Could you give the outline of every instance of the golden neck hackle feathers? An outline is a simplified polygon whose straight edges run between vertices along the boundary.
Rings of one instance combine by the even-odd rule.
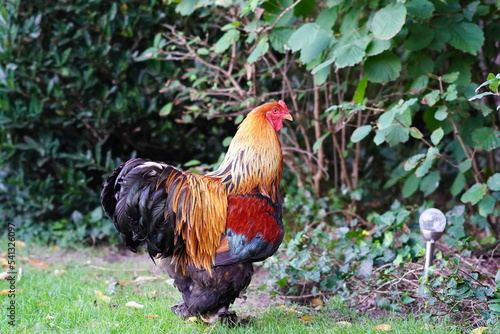
[[[184,172],[182,177],[177,175],[178,179],[167,180],[166,184],[171,185],[172,189],[166,189],[176,216],[175,234],[184,240],[186,247],[174,254],[172,261],[176,262],[176,269],[185,272],[187,264],[211,271],[211,265],[220,242],[220,236],[224,233],[227,213],[227,196],[231,194],[246,194],[256,189],[260,193],[276,201],[279,195],[278,191],[283,169],[283,158],[280,143],[276,132],[266,117],[268,106],[264,105],[251,111],[240,125],[228,149],[225,159],[217,170],[204,176]]]
[[[226,186],[228,194],[243,194],[248,193],[255,189],[260,193],[269,197],[274,201],[278,198],[278,188],[282,176],[283,166],[283,159],[280,142],[276,132],[266,117],[266,104],[251,111],[242,123],[241,123],[235,136],[231,142],[225,157],[218,170],[207,175],[219,177]]]

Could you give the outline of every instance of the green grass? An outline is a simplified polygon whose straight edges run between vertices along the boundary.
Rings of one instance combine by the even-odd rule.
[[[16,325],[14,329],[6,323],[4,313],[0,325],[0,333],[52,333],[56,332],[69,333],[251,333],[376,333],[375,326],[386,323],[392,327],[391,333],[461,333],[460,327],[452,323],[431,324],[432,329],[423,321],[407,315],[395,314],[381,318],[371,318],[344,307],[338,298],[325,303],[324,307],[320,311],[294,305],[261,307],[237,306],[236,310],[240,315],[251,314],[250,323],[244,326],[232,327],[220,324],[208,326],[198,322],[192,322],[181,319],[169,309],[182,299],[175,288],[165,282],[169,277],[159,272],[146,256],[134,256],[107,261],[110,256],[110,252],[85,249],[75,252],[55,251],[40,247],[34,248],[27,247],[17,254],[18,268],[22,268],[22,278],[17,284],[17,288],[22,290],[16,297]],[[128,284],[121,286],[115,286],[114,293],[109,289],[111,282],[132,281],[137,275],[159,277],[156,281],[139,284]],[[49,268],[36,268],[21,257],[47,262]],[[132,309],[124,306],[129,300],[144,305],[144,309]],[[3,295],[0,298],[2,312],[6,313],[6,308],[11,299]],[[95,294],[96,290],[111,297],[110,303],[98,299]],[[336,324],[340,321],[348,321],[353,325],[348,327]],[[252,287],[248,294],[250,299],[257,287]],[[7,283],[0,282],[0,289],[7,289]]]

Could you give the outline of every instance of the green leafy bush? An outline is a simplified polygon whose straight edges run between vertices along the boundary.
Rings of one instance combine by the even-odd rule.
[[[17,225],[19,238],[69,245],[77,241],[93,242],[117,239],[112,222],[104,216],[100,207],[99,194],[103,178],[119,164],[139,152],[141,156],[180,163],[196,158],[202,160],[208,156],[215,160],[220,153],[221,145],[213,145],[214,149],[208,152],[198,149],[209,143],[219,142],[219,138],[225,135],[224,128],[216,129],[217,122],[198,122],[185,127],[176,120],[180,112],[173,112],[168,119],[157,112],[172,97],[159,91],[175,67],[158,61],[136,62],[134,57],[149,45],[151,37],[161,30],[170,9],[159,2],[125,1],[117,2],[72,0],[50,4],[42,1],[8,1],[0,5],[0,33],[1,39],[0,60],[0,117],[1,157],[0,206],[2,225],[13,222]],[[187,133],[201,126],[198,136],[191,136]]]

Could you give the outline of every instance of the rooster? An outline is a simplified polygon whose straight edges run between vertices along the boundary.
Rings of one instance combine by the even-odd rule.
[[[112,219],[126,246],[135,253],[139,246],[144,245],[152,259],[161,259],[163,268],[174,280],[174,284],[182,294],[183,302],[173,307],[173,311],[182,317],[200,316],[205,322],[210,323],[218,319],[233,321],[237,320],[236,313],[228,311],[229,307],[249,285],[253,272],[253,262],[262,261],[275,253],[283,239],[282,208],[279,189],[283,168],[283,159],[280,142],[277,133],[283,126],[283,120],[293,120],[284,101],[265,103],[251,111],[240,125],[219,168],[205,175],[194,174],[181,171],[168,164],[141,159],[132,159],[115,169],[104,184],[101,195],[101,203],[107,215]]]

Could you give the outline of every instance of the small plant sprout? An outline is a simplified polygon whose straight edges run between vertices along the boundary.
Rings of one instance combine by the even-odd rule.
[[[421,232],[423,239],[427,242],[426,247],[426,257],[424,271],[424,276],[426,280],[428,276],[428,268],[432,265],[434,258],[434,254],[435,242],[443,235],[446,224],[446,217],[439,209],[431,208],[426,210],[420,215],[419,219],[419,223]]]

